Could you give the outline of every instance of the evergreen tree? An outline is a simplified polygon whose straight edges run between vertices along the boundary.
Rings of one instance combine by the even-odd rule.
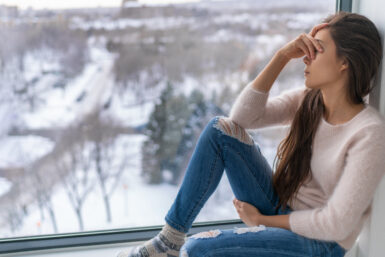
[[[162,147],[164,144],[164,135],[166,131],[167,109],[167,105],[168,101],[172,98],[173,91],[172,84],[168,81],[167,87],[163,90],[158,103],[154,107],[154,111],[151,113],[150,118],[145,130],[145,133],[149,138],[143,143],[141,151],[142,151],[142,161],[141,159],[142,167],[142,175],[149,184],[157,184],[163,181],[161,170],[162,153],[163,149]]]
[[[175,157],[171,160],[174,168],[173,177],[171,183],[177,185],[181,176],[184,172],[190,158],[192,152],[195,147],[197,138],[205,125],[206,121],[205,117],[207,116],[207,105],[204,98],[203,94],[199,90],[195,89],[191,93],[190,97],[188,101],[189,116],[186,121],[185,126],[181,130],[182,134]]]
[[[182,137],[182,130],[190,113],[188,106],[186,97],[182,94],[174,97],[174,92],[172,84],[168,82],[160,97],[160,102],[156,104],[153,112],[150,116],[150,119],[146,131],[148,138],[144,143],[142,147],[142,174],[149,184],[158,184],[163,182],[163,175],[166,170],[174,174],[176,168],[171,160],[176,157],[175,156]]]
[[[156,184],[164,182],[164,173],[167,171],[171,173],[171,177],[167,179],[167,182],[176,185],[185,171],[197,140],[204,127],[213,116],[217,114],[223,114],[223,112],[213,104],[207,103],[201,91],[196,89],[192,91],[188,100],[183,94],[176,96],[173,95],[172,83],[168,83],[160,98],[160,102],[156,104],[153,112],[150,116],[149,122],[146,128],[146,132],[148,139],[143,143],[142,150],[142,174],[150,184]]]
[[[189,116],[191,112],[188,105],[188,99],[183,95],[179,95],[170,100],[168,107],[168,112],[167,127],[164,140],[164,148],[165,154],[164,154],[161,167],[162,171],[168,170],[169,173],[170,171],[172,176],[170,179],[172,180],[178,168],[174,163],[174,160],[183,135],[183,129]]]

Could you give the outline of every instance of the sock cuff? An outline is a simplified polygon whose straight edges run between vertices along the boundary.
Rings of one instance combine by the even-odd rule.
[[[186,241],[185,240],[186,233],[179,231],[175,229],[168,224],[166,223],[161,232],[159,232],[167,238],[167,239],[176,244],[182,244]]]

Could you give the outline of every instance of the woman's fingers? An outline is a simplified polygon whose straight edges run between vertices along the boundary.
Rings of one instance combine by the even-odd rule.
[[[308,38],[313,44],[318,51],[322,51],[322,47],[320,43],[313,37],[309,36]]]
[[[308,57],[309,58],[313,59],[314,53],[314,52],[311,41],[308,38],[306,34],[304,36],[303,34],[302,41],[304,45],[305,50],[306,48],[306,52],[305,52]]]
[[[309,59],[314,59],[315,57],[315,52],[318,51],[322,51],[322,47],[318,41],[313,38],[313,37],[306,34],[302,34],[302,41],[304,45],[302,46],[301,47],[302,51],[305,47],[304,53],[308,56]]]
[[[329,25],[329,23],[323,23],[319,24],[313,27],[310,33],[309,32],[310,36],[314,37],[318,30],[319,30]]]
[[[330,24],[328,23],[322,23],[313,27],[310,33],[305,37],[303,37],[303,41],[304,41],[308,48],[310,53],[310,58],[308,54],[308,58],[309,58],[313,59],[315,54],[314,53],[314,49],[317,49],[318,51],[322,51],[322,47],[319,42],[314,39],[315,34],[321,29],[326,27]]]
[[[304,42],[309,50],[310,55],[311,59],[314,59],[315,57],[315,51],[318,50],[319,50],[320,46],[318,42],[313,38],[307,35],[305,35],[303,39]]]
[[[303,35],[301,38],[303,40],[299,40],[298,42],[298,46],[309,59],[311,56],[309,49],[310,48],[306,45],[305,40]]]

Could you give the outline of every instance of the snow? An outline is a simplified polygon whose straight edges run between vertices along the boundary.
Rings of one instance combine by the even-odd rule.
[[[41,81],[43,85],[38,87],[50,89],[39,93],[39,97],[45,100],[44,104],[40,106],[33,112],[28,112],[23,115],[23,119],[25,123],[26,127],[35,129],[40,128],[65,127],[88,114],[102,103],[101,98],[107,96],[112,84],[113,77],[111,71],[114,57],[105,50],[98,47],[94,47],[90,46],[90,55],[91,61],[87,63],[82,73],[75,78],[68,82],[65,89],[57,88],[52,88],[53,81],[48,79]],[[30,67],[38,66],[39,59],[32,60],[29,58]],[[84,100],[76,100],[83,94],[85,94]]]
[[[12,185],[12,183],[8,180],[4,178],[0,177],[0,196],[7,193],[10,189]]]
[[[30,165],[34,161],[48,153],[52,150],[54,146],[54,142],[46,138],[38,136],[8,136],[10,137],[0,138],[0,168],[15,167],[24,167]]]
[[[110,115],[109,116],[114,118],[119,121],[120,124],[124,126],[136,126],[145,124],[148,120],[150,115],[153,110],[154,102],[148,102],[140,104],[130,106],[129,108],[125,108],[121,98],[116,95],[114,95],[111,106],[109,111]]]
[[[48,48],[43,48],[27,52],[25,55],[23,60],[25,69],[23,75],[26,81],[30,81],[35,78],[37,78],[43,74],[43,72],[55,71],[60,69],[59,58],[58,53],[52,49]]]
[[[83,207],[83,218],[85,230],[101,230],[117,228],[150,226],[164,224],[164,218],[178,192],[179,186],[175,186],[164,183],[159,185],[147,185],[142,179],[140,175],[140,158],[133,158],[129,168],[126,169],[115,192],[110,199],[112,216],[112,222],[108,223],[106,219],[106,214],[100,188],[96,187],[87,198]],[[232,204],[233,195],[225,173],[216,191],[211,197],[196,218],[196,222],[203,221],[227,219],[234,219],[238,217],[235,209]],[[63,186],[58,186],[52,194],[52,201],[56,217],[58,229],[60,233],[79,232],[79,227],[75,212],[73,210],[65,190]],[[54,233],[52,225],[47,212],[44,212],[45,219],[42,221],[39,209],[35,206],[30,209],[30,214],[24,219],[24,223],[21,229],[13,234],[3,227],[0,231],[0,237],[10,237],[26,235],[31,235],[50,234]],[[117,140],[121,144],[125,144],[131,147],[121,148],[116,155],[121,157],[125,154],[138,156],[142,142],[147,138],[145,136],[131,135],[122,136]],[[121,152],[124,148],[126,153]]]
[[[139,28],[143,26],[150,29],[158,29],[163,30],[180,27],[187,24],[193,24],[196,20],[193,18],[187,18],[182,16],[180,17],[157,17],[146,19],[137,19],[121,18],[119,19],[103,18],[96,20],[87,21],[81,18],[72,19],[72,22],[70,26],[71,29],[79,29],[86,30],[93,29],[116,30],[120,29],[121,30],[129,27],[134,28]]]

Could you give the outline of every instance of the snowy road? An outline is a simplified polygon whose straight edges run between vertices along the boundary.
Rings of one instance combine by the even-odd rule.
[[[112,93],[114,84],[112,73],[112,70],[114,62],[113,58],[109,57],[101,61],[98,65],[97,73],[93,74],[90,79],[85,86],[86,90],[86,96],[84,100],[78,105],[77,110],[76,122],[82,121],[86,117],[91,114],[100,110],[100,109],[107,100]]]

